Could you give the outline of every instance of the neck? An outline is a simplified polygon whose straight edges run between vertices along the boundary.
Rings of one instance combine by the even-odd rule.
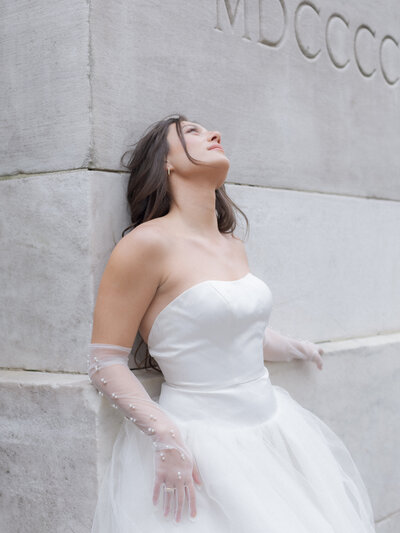
[[[219,234],[217,219],[215,208],[215,186],[209,183],[195,183],[186,181],[179,184],[172,192],[173,198],[169,212],[167,216],[172,222],[172,220],[186,231],[201,236],[206,236]]]

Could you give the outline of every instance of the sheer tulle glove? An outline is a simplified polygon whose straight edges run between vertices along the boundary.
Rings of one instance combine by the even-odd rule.
[[[291,361],[294,359],[300,359],[314,362],[321,371],[323,367],[323,363],[321,355],[324,353],[323,349],[310,341],[287,337],[268,327],[264,330],[263,347],[264,360],[271,361]]]
[[[116,345],[92,343],[89,345],[88,364],[88,374],[92,383],[102,396],[106,395],[112,402],[112,406],[121,410],[127,419],[131,420],[140,430],[151,438],[154,449],[154,469],[155,477],[154,481],[153,500],[155,506],[158,502],[161,488],[164,487],[163,500],[164,516],[168,516],[172,505],[175,520],[179,522],[186,496],[188,500],[191,518],[196,515],[195,494],[193,480],[200,485],[200,476],[192,454],[187,448],[177,426],[156,402],[152,400],[141,383],[129,368],[128,360],[131,349]]]

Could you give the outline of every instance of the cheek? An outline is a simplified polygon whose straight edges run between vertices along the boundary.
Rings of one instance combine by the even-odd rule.
[[[194,153],[198,153],[202,150],[203,144],[200,138],[193,136],[186,139],[187,150],[188,150],[190,154]]]

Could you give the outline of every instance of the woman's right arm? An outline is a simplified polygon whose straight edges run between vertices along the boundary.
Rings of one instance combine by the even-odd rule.
[[[195,495],[193,479],[200,484],[200,477],[192,456],[184,443],[177,426],[161,408],[158,403],[152,400],[141,383],[128,367],[128,358],[142,318],[162,279],[165,244],[160,235],[150,228],[136,228],[116,245],[105,268],[99,288],[93,319],[92,339],[89,346],[88,361],[88,374],[93,385],[100,393],[110,399],[114,407],[121,409],[125,416],[153,441],[154,453],[155,480],[152,503],[157,504],[162,485],[175,488],[173,493],[164,494],[164,516],[169,514],[171,499],[175,507],[175,519],[179,522],[186,494],[189,501],[191,516],[196,516]]]

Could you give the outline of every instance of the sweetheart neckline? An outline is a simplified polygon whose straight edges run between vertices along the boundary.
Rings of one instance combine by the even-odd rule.
[[[179,294],[164,307],[161,310],[156,316],[151,327],[148,336],[147,343],[148,347],[151,340],[152,332],[154,331],[156,323],[161,315],[173,304],[178,300],[184,295],[193,289],[194,289],[207,283],[235,283],[243,280],[249,276],[256,276],[249,271],[243,276],[237,279],[231,280],[226,280],[208,279],[198,282],[191,286],[186,289]]]

